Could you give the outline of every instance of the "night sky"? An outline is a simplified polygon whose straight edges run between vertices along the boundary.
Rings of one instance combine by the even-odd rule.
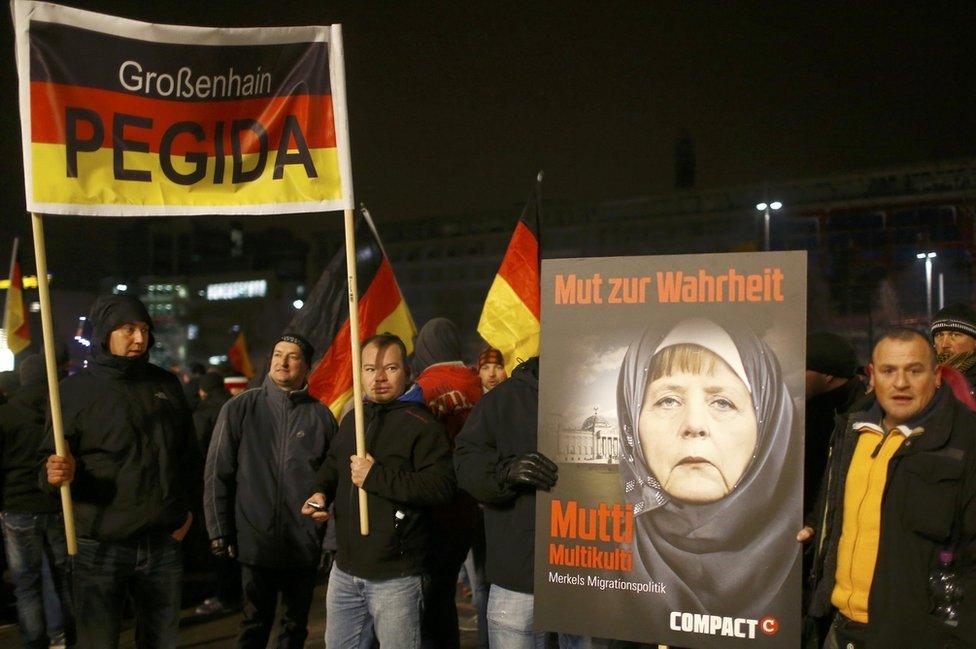
[[[620,2],[467,2],[453,3],[331,2],[198,2],[71,2],[63,3],[148,21],[211,25],[343,24],[356,199],[367,201],[377,221],[504,208],[522,202],[538,169],[546,170],[546,196],[581,201],[635,197],[672,191],[674,141],[684,130],[694,140],[699,188],[828,175],[973,155],[976,138],[976,65],[971,38],[976,29],[976,4],[969,2]],[[0,85],[7,110],[2,113],[4,190],[0,231],[0,259],[8,255],[11,234],[27,235],[10,16],[2,11],[6,43]],[[291,218],[296,225],[334,215]],[[50,219],[47,232],[58,237],[58,222]]]

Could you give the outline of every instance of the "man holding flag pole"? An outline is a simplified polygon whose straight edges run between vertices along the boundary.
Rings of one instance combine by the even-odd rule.
[[[226,29],[149,24],[46,3],[27,0],[13,3],[27,208],[32,220],[51,410],[52,468],[43,479],[60,486],[69,554],[77,554],[70,484],[74,477],[96,509],[133,495],[122,491],[105,465],[94,482],[84,480],[92,466],[71,456],[65,438],[54,360],[53,328],[41,214],[130,217],[227,214],[265,214],[343,210],[345,224],[351,367],[361,366],[353,209],[354,202],[345,90],[341,26]],[[138,306],[102,304],[104,337],[95,341],[112,371],[126,373],[128,367],[147,358],[151,332],[150,318],[131,318]],[[138,646],[175,646],[175,619],[156,618],[158,624],[136,625]],[[361,378],[356,371],[352,377],[357,457],[365,459]],[[360,534],[369,534],[366,494],[359,489]],[[165,410],[182,400],[163,389],[151,397]],[[110,647],[118,643],[110,628],[107,636],[89,646]],[[125,346],[111,338],[121,326],[128,339]],[[145,611],[162,608],[144,597],[138,605]],[[129,500],[127,508],[155,506]]]

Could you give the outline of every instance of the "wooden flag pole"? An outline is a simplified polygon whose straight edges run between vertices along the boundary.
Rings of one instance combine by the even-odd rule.
[[[49,394],[49,400],[56,454],[60,456],[68,456],[68,451],[64,436],[55,354],[53,323],[52,319],[45,246],[42,220],[40,214],[31,213],[35,253],[37,284],[40,299],[44,352]],[[77,548],[70,485],[66,483],[61,485],[60,491],[68,555],[77,554]]]
[[[356,438],[356,455],[365,459],[366,451],[362,390],[361,363],[361,352],[358,311],[358,288],[356,270],[354,216],[353,210],[346,208],[344,212],[345,238],[349,311],[351,354],[351,365],[353,381],[353,396]],[[369,534],[367,494],[362,488],[358,488],[361,535],[365,536]]]
[[[342,195],[349,202],[344,211],[345,241],[349,310],[351,362],[357,457],[366,458],[361,368],[361,345],[358,312],[358,294],[354,215],[354,198],[349,140],[348,117],[346,107],[344,61],[341,25],[332,25],[330,29],[329,65],[333,97],[334,125],[339,154],[340,176]],[[360,532],[364,536],[369,535],[369,524],[366,492],[359,487]]]

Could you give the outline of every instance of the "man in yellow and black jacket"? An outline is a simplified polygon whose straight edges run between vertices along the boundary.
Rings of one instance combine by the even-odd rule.
[[[815,617],[834,616],[824,647],[884,648],[917,647],[976,647],[976,418],[942,383],[934,352],[925,336],[913,330],[897,329],[883,336],[874,348],[870,373],[876,400],[868,409],[856,412],[839,422],[822,497],[810,523],[797,538],[802,541],[813,540],[817,545],[813,573],[815,583],[809,613]],[[940,553],[947,550],[954,553],[953,570],[963,590],[955,626],[935,617],[929,590],[929,576],[938,568]]]

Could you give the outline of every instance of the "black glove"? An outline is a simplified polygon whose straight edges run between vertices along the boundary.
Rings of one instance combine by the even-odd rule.
[[[237,556],[237,552],[236,547],[228,537],[221,537],[211,540],[211,552],[216,556],[222,558],[235,559]]]
[[[505,483],[512,486],[529,486],[536,489],[548,490],[555,485],[558,477],[558,466],[545,456],[537,452],[532,452],[513,459],[504,469],[502,473],[502,478]]]

